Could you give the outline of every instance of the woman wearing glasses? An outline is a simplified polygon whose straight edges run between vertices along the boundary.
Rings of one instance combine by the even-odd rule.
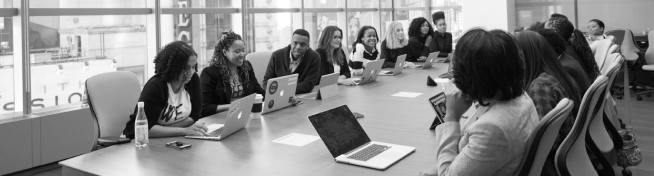
[[[245,60],[246,52],[246,47],[241,36],[231,31],[223,32],[219,38],[215,47],[213,57],[209,66],[203,69],[201,74],[202,92],[203,101],[202,108],[202,115],[207,116],[215,114],[229,109],[231,101],[249,95],[253,93],[264,94],[264,91],[256,79],[252,66],[249,61]]]
[[[327,75],[333,73],[339,73],[339,77],[338,82],[339,85],[356,85],[354,79],[347,79],[351,77],[351,73],[348,65],[346,56],[342,48],[342,30],[335,26],[327,26],[323,31],[319,40],[318,45],[318,49],[315,50],[320,54],[322,62],[321,65],[321,75]]]
[[[143,89],[140,95],[139,102],[144,102],[144,109],[148,120],[149,134],[150,137],[165,137],[191,135],[198,135],[203,133],[208,129],[202,124],[196,123],[202,116],[200,115],[202,99],[200,88],[200,81],[199,77],[196,73],[197,67],[197,55],[194,51],[191,46],[181,41],[176,41],[165,46],[156,56],[154,60],[155,66],[155,75],[148,80]],[[130,117],[123,132],[129,138],[134,138],[134,122],[137,112],[136,108],[134,112]]]

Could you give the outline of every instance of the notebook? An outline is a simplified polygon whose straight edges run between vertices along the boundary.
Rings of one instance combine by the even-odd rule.
[[[411,153],[415,151],[415,147],[406,146],[373,141],[369,138],[353,114],[346,105],[343,105],[308,117],[311,123],[335,160],[337,162],[361,166],[378,169],[385,169],[389,167],[393,164],[399,161]]]

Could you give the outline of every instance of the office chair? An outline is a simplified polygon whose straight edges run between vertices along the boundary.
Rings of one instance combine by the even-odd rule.
[[[612,44],[613,44],[612,40],[604,39],[603,40],[599,40],[592,43],[591,45],[593,45],[595,49],[594,54],[595,59],[599,69],[600,69],[600,73],[602,71],[604,66],[609,66],[604,63],[609,52],[609,50]]]
[[[654,47],[650,45],[647,49],[644,56],[644,62],[642,68],[641,66],[643,72],[645,73],[649,73],[651,76],[653,72],[654,74]],[[646,90],[641,92],[636,92],[636,97],[638,101],[642,101],[642,95],[644,94],[648,96],[648,97],[651,96],[651,93],[654,92],[654,89],[647,90],[647,87],[647,86],[642,85]],[[649,31],[648,35],[648,39],[650,42],[654,41],[654,29],[653,31]],[[636,82],[640,82],[637,78],[633,78],[636,79]]]
[[[598,175],[590,159],[586,149],[586,136],[588,131],[588,127],[593,117],[602,112],[603,106],[596,106],[604,100],[608,78],[601,74],[591,85],[584,95],[574,124],[570,132],[563,141],[557,151],[555,157],[555,165],[559,174],[563,176],[594,176]]]
[[[268,67],[269,61],[272,55],[272,52],[255,52],[247,55],[246,58],[252,65],[253,70],[255,74],[255,76],[257,80],[260,85],[263,85],[263,80]]]
[[[618,53],[614,53],[607,56],[607,61],[612,61],[611,65],[608,68],[606,73],[602,73],[602,75],[606,75],[609,79],[609,85],[615,81],[620,72],[623,65],[625,61],[624,57]],[[612,97],[612,95],[607,93],[606,97],[605,110],[605,114],[610,121],[614,124],[614,129],[620,129],[620,124],[617,115],[616,103]],[[607,86],[608,92],[613,88]]]
[[[94,145],[93,150],[97,149],[98,145],[103,146],[107,146],[115,144],[120,140],[126,140],[123,138],[119,138],[124,128],[126,123],[129,119],[130,114],[132,114],[139,98],[141,90],[139,81],[135,74],[127,71],[117,71],[113,72],[104,73],[93,76],[87,79],[85,85],[88,98],[89,107],[96,122],[98,135],[98,139]]]
[[[574,106],[574,104],[572,100],[565,98],[558,103],[556,107],[546,114],[530,135],[527,142],[525,153],[523,156],[521,164],[514,176],[540,176],[545,162],[554,144],[561,126],[567,117],[568,118]]]

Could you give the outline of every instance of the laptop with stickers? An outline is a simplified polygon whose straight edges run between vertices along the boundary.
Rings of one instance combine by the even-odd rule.
[[[290,75],[269,79],[266,86],[265,91],[265,97],[262,106],[263,109],[262,114],[265,114],[271,112],[291,106],[294,102],[296,89],[298,82],[298,73]]]

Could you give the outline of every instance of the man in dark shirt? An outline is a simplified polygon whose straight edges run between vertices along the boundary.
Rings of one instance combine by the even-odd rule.
[[[309,47],[310,37],[309,33],[303,29],[296,29],[293,34],[290,45],[274,52],[270,58],[266,73],[264,74],[263,87],[265,88],[269,79],[299,73],[297,88],[295,94],[301,94],[311,92],[315,85],[317,85],[320,79],[320,72],[321,68],[320,61],[320,55]]]

